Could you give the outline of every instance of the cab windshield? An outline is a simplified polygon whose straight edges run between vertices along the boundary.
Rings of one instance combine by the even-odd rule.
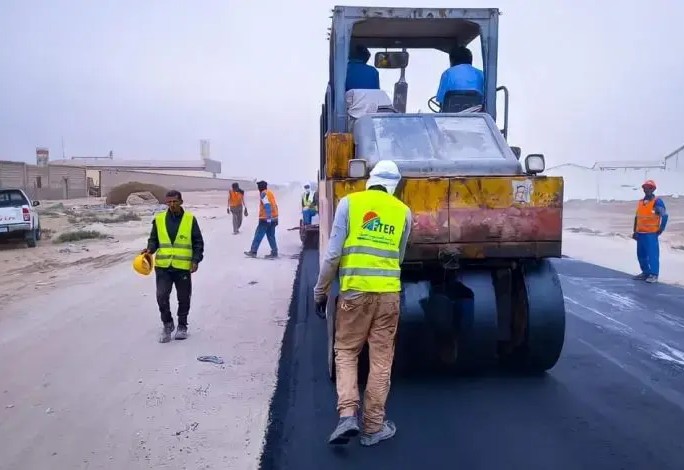
[[[470,116],[428,115],[400,115],[370,116],[360,119],[354,127],[355,140],[359,157],[374,162],[384,159],[412,161],[438,160],[455,162],[460,161],[491,159],[505,159],[506,157],[491,127],[482,115],[475,114]]]

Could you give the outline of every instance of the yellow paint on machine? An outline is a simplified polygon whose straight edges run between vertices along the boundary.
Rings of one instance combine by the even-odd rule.
[[[325,168],[326,178],[343,178],[347,176],[348,164],[349,160],[353,158],[354,150],[354,145],[352,133],[328,133],[325,138],[326,162]]]
[[[540,177],[530,178],[521,176],[519,177],[479,177],[457,178],[403,178],[396,195],[416,213],[434,212],[447,207],[455,209],[494,208],[505,208],[523,204],[533,207],[554,207],[561,206],[563,198],[563,177]],[[345,179],[331,182],[334,208],[342,197],[350,193],[365,190],[366,179]],[[517,191],[514,182],[527,183],[519,185],[529,189],[528,195]]]
[[[529,207],[558,207],[562,205],[563,195],[563,177],[533,177],[517,176],[515,177],[487,177],[465,178],[452,178],[450,182],[449,208],[454,209],[471,209],[478,208],[501,209],[523,205]]]

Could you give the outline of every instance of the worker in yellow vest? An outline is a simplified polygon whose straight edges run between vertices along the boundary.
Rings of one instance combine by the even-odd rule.
[[[303,225],[311,225],[313,216],[317,214],[317,198],[315,192],[311,190],[311,187],[308,183],[304,185],[304,191],[302,195],[301,201],[302,213]]]
[[[170,308],[170,295],[175,285],[178,301],[178,327],[174,339],[181,340],[187,339],[188,319],[192,287],[191,274],[196,272],[203,258],[204,242],[197,220],[192,213],[182,208],[182,194],[178,191],[172,190],[166,193],[165,202],[169,209],[156,215],[152,223],[152,228],[147,247],[142,253],[155,254],[156,295],[163,325],[159,342],[164,343],[169,342],[175,327]]]
[[[411,210],[393,195],[402,176],[393,161],[383,160],[378,162],[372,170],[364,191],[350,194],[340,200],[336,209],[327,252],[321,265],[318,280],[314,290],[314,298],[318,312],[325,312],[331,283],[339,274],[340,292],[336,310],[334,347],[339,420],[336,428],[329,438],[330,444],[343,444],[361,432],[360,443],[369,447],[394,436],[397,428],[393,422],[385,419],[385,407],[390,385],[390,375],[394,354],[394,345],[400,309],[401,267],[412,222]],[[358,357],[366,341],[369,343],[370,370],[363,402],[363,433],[359,427],[357,415],[360,405],[359,393],[357,383]]]

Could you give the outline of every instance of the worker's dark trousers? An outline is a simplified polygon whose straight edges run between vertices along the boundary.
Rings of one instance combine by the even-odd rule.
[[[161,316],[161,320],[164,324],[173,323],[173,319],[170,307],[170,295],[175,284],[178,303],[178,308],[177,313],[179,326],[187,326],[187,317],[189,313],[192,286],[191,281],[191,272],[182,270],[156,268],[156,296]]]

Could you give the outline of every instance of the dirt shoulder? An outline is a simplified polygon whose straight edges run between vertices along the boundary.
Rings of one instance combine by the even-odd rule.
[[[155,297],[154,276],[144,277],[132,272],[129,255],[144,246],[152,216],[104,228],[115,239],[83,242],[88,252],[59,253],[59,246],[44,241],[37,250],[17,249],[20,253],[36,252],[12,276],[12,280],[24,276],[36,282],[49,280],[52,284],[22,293],[23,300],[4,303],[0,317],[0,376],[7,378],[0,389],[0,433],[3,437],[1,469],[30,468],[90,469],[209,468],[256,469],[268,418],[268,406],[275,384],[278,359],[301,245],[296,231],[286,231],[299,221],[298,195],[278,194],[281,219],[277,232],[280,260],[247,259],[242,252],[249,248],[256,223],[256,197],[246,195],[250,211],[239,234],[234,236],[222,194],[195,194],[184,194],[188,208],[197,215],[206,242],[205,258],[193,279],[192,305],[189,318],[190,336],[186,341],[156,342],[161,323]],[[37,269],[39,248],[57,266],[50,269]],[[219,365],[197,361],[201,355],[219,355],[225,362]],[[86,261],[90,257],[122,256],[121,261]],[[264,240],[258,254],[269,252]],[[172,310],[175,315],[176,299],[172,293]]]

